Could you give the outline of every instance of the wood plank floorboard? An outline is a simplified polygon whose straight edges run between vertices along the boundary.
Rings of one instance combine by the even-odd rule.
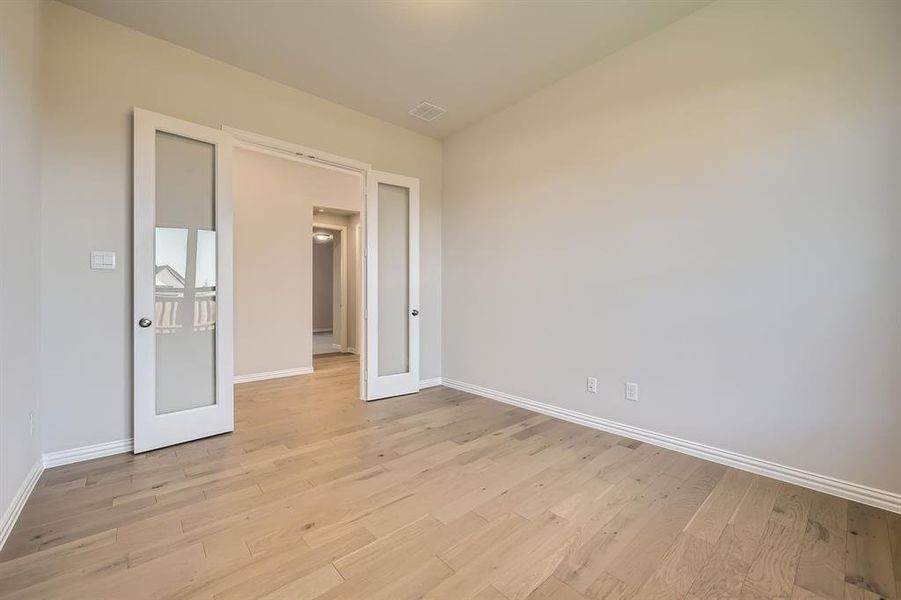
[[[414,395],[367,403],[358,400],[358,361],[354,355],[317,356],[314,374],[236,386],[236,432],[139,455],[118,455],[45,471],[0,556],[0,596],[4,599],[120,599],[461,600],[724,599],[901,600],[901,516],[729,468],[442,387],[431,388]]]

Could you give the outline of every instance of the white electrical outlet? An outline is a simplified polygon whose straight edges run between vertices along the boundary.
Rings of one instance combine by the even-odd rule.
[[[625,399],[631,401],[639,401],[639,387],[637,383],[629,382],[625,382]]]
[[[597,379],[594,377],[587,377],[587,391],[591,393],[597,393]]]

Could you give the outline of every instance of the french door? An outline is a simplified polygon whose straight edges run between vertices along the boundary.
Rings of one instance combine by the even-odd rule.
[[[366,216],[366,338],[365,399],[370,400],[419,392],[419,179],[377,171],[369,171],[367,177]]]
[[[136,453],[234,430],[232,343],[232,263],[231,136],[225,132],[136,108],[134,112],[134,449]]]

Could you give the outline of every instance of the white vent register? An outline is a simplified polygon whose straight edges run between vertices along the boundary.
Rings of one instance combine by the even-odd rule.
[[[427,122],[430,122],[436,119],[446,112],[446,109],[426,101],[423,101],[411,109],[408,114]]]

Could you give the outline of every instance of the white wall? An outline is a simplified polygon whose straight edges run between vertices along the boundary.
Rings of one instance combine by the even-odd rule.
[[[40,215],[40,170],[39,79],[41,23],[41,5],[35,0],[0,1],[0,516],[5,513],[15,495],[40,456],[39,417],[39,377]],[[29,435],[29,413],[35,413],[35,433]]]
[[[132,319],[131,278],[131,109],[137,106],[210,126],[229,125],[371,163],[375,168],[418,177],[422,183],[422,377],[440,375],[440,265],[441,143],[58,3],[46,6],[46,130],[43,172],[42,289],[43,359],[44,451],[54,451],[131,437],[131,341]],[[116,250],[120,267],[115,271],[90,271],[87,266],[90,249]]]
[[[443,232],[443,376],[893,492],[901,492],[901,318],[901,4],[869,2],[718,2],[453,136],[445,144]],[[642,385],[638,403],[623,400],[624,381]],[[586,375],[599,377],[599,393],[585,393]]]

